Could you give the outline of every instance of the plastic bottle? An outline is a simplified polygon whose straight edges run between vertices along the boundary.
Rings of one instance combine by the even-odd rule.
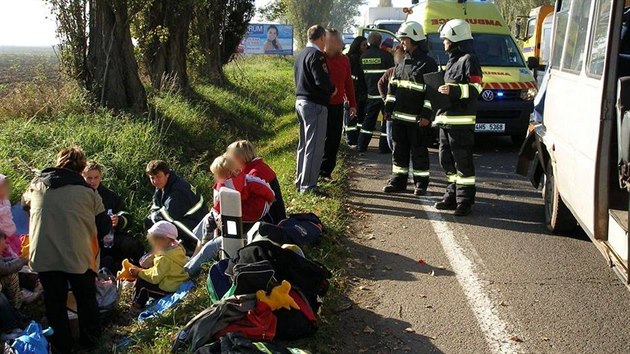
[[[108,234],[104,236],[103,240],[103,244],[104,248],[108,248],[108,249],[113,247],[114,239],[114,228],[113,225]],[[108,216],[109,214],[110,218],[113,216],[113,212],[110,208],[108,211]]]

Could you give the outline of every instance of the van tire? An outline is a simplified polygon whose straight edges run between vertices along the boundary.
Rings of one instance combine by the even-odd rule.
[[[550,160],[547,164],[547,170],[545,176],[544,192],[545,222],[548,230],[555,234],[564,234],[569,233],[575,230],[577,226],[577,221],[571,212],[562,200],[557,187],[553,170],[552,162]]]

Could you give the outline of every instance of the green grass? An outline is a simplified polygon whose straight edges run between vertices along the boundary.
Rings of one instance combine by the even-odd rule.
[[[177,171],[199,188],[207,200],[211,200],[211,177],[207,170],[212,159],[223,151],[228,144],[237,139],[247,138],[259,145],[259,153],[278,173],[289,212],[316,212],[326,225],[323,244],[305,251],[309,256],[327,265],[335,275],[332,289],[323,306],[320,331],[312,338],[298,343],[302,348],[320,351],[331,335],[334,325],[326,320],[340,292],[341,263],[347,253],[341,241],[346,225],[344,206],[346,176],[342,167],[336,171],[337,182],[323,186],[329,198],[297,195],[293,184],[298,133],[294,110],[292,61],[280,58],[249,58],[227,66],[228,85],[220,87],[209,84],[195,84],[191,93],[185,95],[175,92],[148,92],[151,108],[148,117],[116,115],[104,110],[91,111],[76,102],[60,104],[60,110],[33,115],[8,114],[0,112],[0,121],[3,133],[0,137],[0,172],[7,174],[13,182],[14,190],[12,198],[15,202],[33,176],[33,171],[51,165],[56,151],[66,145],[77,144],[83,147],[90,157],[103,163],[107,169],[105,184],[122,193],[136,221],[135,234],[141,238],[140,220],[147,214],[152,189],[142,169],[148,160],[158,158],[167,159]],[[180,327],[209,304],[205,288],[205,273],[203,273],[194,292],[179,306],[162,317],[139,325],[125,315],[129,293],[123,294],[118,313],[114,314],[105,333],[101,353],[112,352],[119,338],[128,336],[134,344],[128,350],[135,353],[159,353],[168,351],[172,339]]]

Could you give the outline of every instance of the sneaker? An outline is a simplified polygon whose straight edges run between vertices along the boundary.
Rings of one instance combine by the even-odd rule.
[[[427,189],[423,187],[416,186],[414,189],[414,195],[417,196],[423,196],[427,194]]]
[[[443,200],[434,204],[434,207],[439,210],[453,210],[457,209],[457,204]]]
[[[386,193],[394,193],[406,191],[406,187],[393,185],[390,181],[383,189],[383,192]]]
[[[461,203],[459,204],[458,204],[453,215],[458,216],[466,216],[472,213],[472,209],[471,205],[465,203]]]

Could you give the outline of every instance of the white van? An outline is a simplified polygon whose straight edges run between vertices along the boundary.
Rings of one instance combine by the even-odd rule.
[[[550,231],[557,233],[571,232],[579,224],[625,282],[630,281],[628,263],[628,231],[630,147],[630,54],[630,32],[622,37],[624,0],[558,0],[556,4],[549,78],[544,109],[543,121],[528,138],[521,152],[518,173],[529,174],[534,187],[542,186],[545,209],[545,221]]]

